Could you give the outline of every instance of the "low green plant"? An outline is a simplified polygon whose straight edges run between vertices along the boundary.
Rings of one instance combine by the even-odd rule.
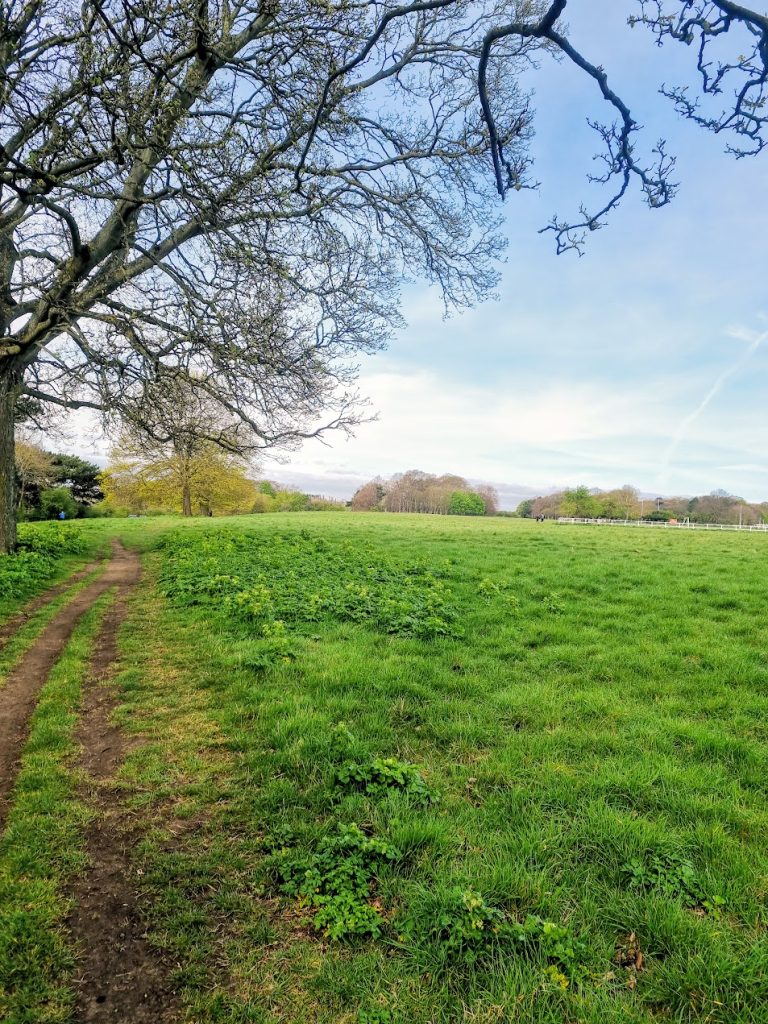
[[[432,943],[444,963],[460,962],[473,963],[496,951],[541,957],[562,969],[562,977],[573,978],[578,976],[585,950],[583,945],[564,925],[529,914],[520,922],[502,909],[491,904],[476,890],[457,887],[448,891],[430,913],[410,912],[400,922],[401,937],[405,942]]]
[[[320,841],[315,850],[306,856],[283,846],[275,855],[274,869],[279,879],[281,892],[298,899],[300,906],[312,911],[311,924],[326,937],[337,940],[359,936],[378,937],[384,924],[380,911],[371,903],[371,888],[375,874],[384,865],[400,859],[400,850],[385,841],[365,834],[358,825],[338,825],[336,832]]]
[[[163,591],[181,605],[214,605],[222,616],[263,627],[265,623],[283,622],[286,632],[299,633],[303,626],[329,620],[356,622],[386,633],[423,639],[460,636],[451,602],[451,592],[438,571],[419,564],[400,566],[374,547],[327,541],[305,531],[267,536],[252,534],[194,534],[178,531],[164,538],[165,557],[161,581]],[[265,645],[265,660],[269,660],[269,645]],[[280,661],[285,655],[278,650],[276,657]]]
[[[624,864],[624,872],[630,888],[638,890],[648,891],[674,899],[680,899],[686,906],[695,906],[714,914],[720,912],[725,905],[725,901],[721,896],[709,896],[691,861],[677,854],[653,852],[648,854],[642,859],[634,859]]]
[[[57,573],[61,559],[68,555],[81,554],[87,550],[87,543],[80,530],[68,524],[52,523],[18,524],[18,550],[13,554],[0,556],[0,597],[5,596],[26,594],[38,588]]]
[[[347,761],[336,771],[335,780],[338,785],[344,788],[361,790],[368,795],[375,796],[391,791],[398,791],[406,794],[418,803],[427,804],[436,800],[435,795],[426,783],[415,765],[392,758],[378,757],[367,763]]]
[[[358,1011],[357,1020],[357,1024],[395,1024],[395,1019],[390,1010],[382,1007],[371,1007],[369,1008],[362,1008]]]
[[[488,577],[485,577],[479,581],[477,591],[478,595],[489,601],[501,593],[501,588],[498,584]]]

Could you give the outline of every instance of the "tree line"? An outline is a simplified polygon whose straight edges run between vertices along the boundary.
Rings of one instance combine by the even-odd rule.
[[[513,513],[500,511],[497,491],[490,485],[472,485],[462,476],[411,470],[385,478],[378,476],[359,487],[349,501],[309,494],[258,477],[255,465],[233,444],[230,450],[193,432],[187,435],[176,427],[167,440],[124,429],[111,451],[106,469],[72,454],[48,452],[24,435],[16,440],[15,459],[16,519],[47,519],[61,517],[148,515],[152,514],[227,515],[296,511],[375,511],[397,513],[486,516],[495,515],[551,519],[561,516],[615,520],[678,521],[751,525],[768,522],[768,502],[754,503],[720,489],[704,495],[645,498],[631,484],[610,490],[579,486],[523,500]]]
[[[417,470],[411,470],[385,479],[377,477],[357,489],[350,502],[352,510],[458,515],[495,515],[498,511],[498,496],[493,486],[472,486],[462,477],[453,474],[435,475]]]
[[[272,481],[255,479],[253,467],[243,457],[225,452],[212,442],[200,443],[193,450],[176,450],[172,444],[156,446],[153,457],[141,452],[123,436],[122,442],[112,449],[108,466],[104,469],[75,455],[49,452],[28,440],[17,440],[15,452],[16,518],[22,520],[89,517],[161,514],[206,515],[248,514],[286,511],[346,510],[347,503],[285,487]]]
[[[720,488],[708,494],[691,497],[669,497],[641,498],[637,489],[629,485],[608,491],[582,486],[524,500],[517,507],[516,514],[524,518],[556,518],[561,516],[582,518],[623,519],[654,521],[688,520],[692,522],[753,525],[768,522],[768,502],[751,503]]]

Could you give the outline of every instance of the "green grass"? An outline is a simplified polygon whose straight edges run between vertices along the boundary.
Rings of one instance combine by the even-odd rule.
[[[0,845],[0,1019],[9,1024],[63,1024],[71,1020],[73,954],[64,926],[68,905],[65,893],[67,880],[85,865],[81,834],[89,812],[76,798],[72,760],[76,752],[72,738],[83,677],[86,670],[90,648],[108,597],[104,596],[84,617],[43,689],[31,723],[31,729],[13,795],[14,801]]]
[[[118,785],[147,834],[135,854],[154,941],[176,967],[187,1022],[257,1022],[272,1024],[441,1024],[518,1021],[533,1024],[649,1024],[660,1021],[754,1024],[768,1022],[768,941],[766,927],[768,809],[768,621],[765,616],[766,538],[749,534],[642,532],[513,521],[409,516],[291,514],[216,521],[113,523],[110,528],[148,549],[173,526],[175,532],[151,552],[123,634],[120,721],[144,739],[122,768]]]
[[[155,555],[126,642],[123,719],[151,737],[126,765],[122,784],[152,827],[139,855],[158,943],[177,961],[189,1020],[294,1022],[613,1021],[768,1021],[768,942],[765,935],[768,625],[764,617],[764,537],[648,534],[512,522],[375,516],[316,517],[308,514],[208,524]],[[284,859],[325,872],[338,826],[355,825],[398,852],[364,868],[363,902],[378,915],[376,936],[335,941],[316,928],[318,907],[280,871]],[[332,602],[306,615],[309,597],[348,578],[357,584],[361,564],[373,566],[386,589],[419,567],[446,585],[443,598],[461,638],[402,635],[378,614],[356,617]],[[436,801],[426,804],[405,791],[339,787],[339,769],[390,757],[415,765]],[[245,614],[235,598],[267,565],[270,607]],[[529,941],[507,934],[530,920],[548,922],[567,951],[557,950],[534,923]],[[614,961],[633,932],[645,958],[640,972]],[[264,626],[279,612],[285,646],[265,650]],[[477,896],[490,928],[473,925],[465,910]],[[240,579],[226,593],[209,579],[232,575],[233,557]],[[339,876],[322,875],[319,893],[337,893]],[[347,871],[352,861],[333,860],[329,870]],[[156,573],[169,597],[152,593]]]

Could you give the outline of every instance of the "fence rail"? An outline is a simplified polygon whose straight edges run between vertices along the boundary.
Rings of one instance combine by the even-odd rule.
[[[558,517],[557,524],[580,524],[658,528],[668,529],[703,530],[717,530],[759,532],[768,532],[768,524],[752,524],[748,525],[728,524],[718,524],[687,522],[677,523],[660,521],[596,519],[573,517]]]

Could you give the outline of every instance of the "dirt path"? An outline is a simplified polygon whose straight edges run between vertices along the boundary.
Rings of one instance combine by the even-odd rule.
[[[29,732],[29,719],[35,708],[39,692],[70,638],[78,622],[98,598],[109,589],[118,586],[128,586],[137,580],[139,569],[138,555],[128,551],[115,540],[111,558],[102,574],[87,586],[56,614],[7,678],[5,684],[0,690],[0,831],[4,827],[9,805],[9,797],[18,771],[21,754]]]
[[[103,561],[100,557],[88,564],[65,580],[49,589],[30,602],[20,611],[0,625],[0,650],[4,647],[8,640],[38,611],[49,604],[72,586],[97,570]]]
[[[175,993],[168,980],[169,970],[148,940],[133,879],[131,852],[140,838],[133,820],[110,781],[132,744],[110,720],[116,701],[110,682],[117,658],[117,632],[126,613],[128,586],[122,586],[104,621],[94,649],[88,681],[84,690],[76,738],[82,746],[81,765],[88,777],[80,794],[96,815],[86,831],[86,847],[90,866],[74,880],[71,894],[75,903],[67,925],[82,954],[78,968],[76,1014],[77,1024],[164,1024],[177,1018]]]

